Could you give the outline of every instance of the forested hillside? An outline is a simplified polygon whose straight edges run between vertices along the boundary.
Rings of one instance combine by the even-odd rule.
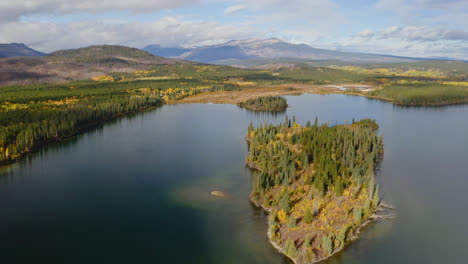
[[[61,139],[74,134],[90,126],[130,113],[172,102],[188,96],[203,92],[236,88],[233,84],[207,82],[191,79],[183,79],[179,80],[139,81],[126,82],[88,83],[72,83],[65,85],[44,85],[12,86],[0,87],[0,164],[11,162],[28,152],[44,144]]]
[[[149,70],[151,66],[157,65],[178,64],[183,64],[187,62],[159,57],[142,50],[121,46],[101,45],[103,46],[93,46],[77,49],[57,51],[43,57],[25,58],[8,58],[0,59],[0,85],[32,84],[45,83],[67,83],[72,81],[89,80],[104,75],[117,72],[128,73],[145,70]]]
[[[369,220],[379,205],[379,192],[374,179],[374,169],[383,152],[383,141],[376,131],[378,127],[374,120],[366,119],[347,125],[338,125],[318,124],[317,118],[312,125],[309,121],[304,128],[293,120],[286,118],[285,122],[278,125],[267,124],[257,127],[249,126],[246,138],[249,143],[249,154],[246,160],[248,166],[255,170],[251,195],[251,199],[256,205],[261,206],[270,212],[269,233],[271,240],[280,248],[282,252],[299,263],[310,263],[325,258],[340,249],[356,236],[362,224]]]

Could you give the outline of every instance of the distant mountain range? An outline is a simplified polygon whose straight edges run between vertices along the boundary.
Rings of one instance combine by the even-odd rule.
[[[47,54],[35,50],[30,48],[24,44],[22,43],[11,43],[9,44],[0,44],[0,58],[9,57],[37,57],[44,56]]]
[[[163,57],[177,57],[181,55],[186,52],[188,52],[191,50],[186,48],[178,47],[163,47],[160,45],[149,45],[142,49],[154,55],[160,56]]]
[[[232,41],[219,45],[206,46],[189,49],[177,47],[170,48],[153,45],[145,47],[145,51],[140,49],[114,45],[105,45],[91,46],[84,48],[64,50],[53,52],[47,55],[29,48],[23,44],[0,44],[0,85],[6,85],[36,83],[66,83],[71,81],[86,80],[102,75],[108,75],[115,72],[130,72],[150,70],[156,65],[162,65],[182,63],[196,64],[197,61],[205,63],[220,64],[250,68],[279,68],[301,66],[347,65],[359,63],[378,65],[382,63],[398,63],[403,62],[409,67],[416,68],[420,66],[425,68],[439,66],[452,72],[459,72],[460,64],[455,61],[442,61],[369,54],[344,52],[320,49],[316,49],[304,44],[292,44],[276,39],[259,40],[254,38],[240,41]],[[414,65],[406,62],[413,62],[418,64]],[[424,61],[425,65],[419,65]]]
[[[338,61],[348,63],[386,63],[415,62],[430,59],[413,58],[387,55],[347,52],[314,48],[304,44],[295,44],[286,42],[276,38],[258,39],[234,40],[223,44],[197,47],[192,48],[172,47],[164,47],[160,45],[149,45],[143,48],[143,50],[157,56],[168,58],[177,59],[207,63],[246,67],[255,67],[259,65],[277,64],[281,61],[286,61],[296,63],[315,61]],[[9,57],[40,57],[48,55],[35,50],[21,43],[13,43],[9,44],[0,44],[0,58]],[[99,58],[108,56],[97,51],[92,51],[93,55],[79,54],[82,61],[86,57],[91,60],[95,60],[96,55]],[[113,47],[109,45],[91,46],[85,49],[89,50],[93,47]],[[63,51],[50,53],[57,57]],[[79,51],[84,49],[77,49],[73,51]],[[69,52],[72,50],[65,50]]]
[[[313,60],[336,60],[348,62],[376,63],[391,62],[413,62],[423,60],[421,59],[393,56],[374,54],[347,52],[323,49],[317,49],[305,44],[295,44],[286,42],[276,38],[268,39],[250,39],[234,41],[230,41],[224,44],[205,46],[188,49],[177,47],[171,47],[165,48],[158,45],[150,45],[142,49],[155,55],[181,59],[208,63],[234,65],[243,65],[246,61],[253,60],[261,60],[282,59],[286,58],[290,59]]]

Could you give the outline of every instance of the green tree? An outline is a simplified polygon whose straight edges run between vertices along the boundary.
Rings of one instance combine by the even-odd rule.
[[[284,192],[279,204],[281,209],[282,209],[287,213],[289,212],[290,208],[290,199],[289,190],[288,192],[286,188]]]
[[[358,207],[356,208],[354,208],[354,219],[356,223],[360,224],[362,219],[362,208]]]
[[[301,161],[302,167],[307,169],[309,164],[309,160],[306,153],[304,151],[302,154]]]
[[[375,189],[372,201],[373,210],[377,209],[378,206],[380,201],[379,194],[379,186],[377,185]]]
[[[291,215],[289,218],[288,223],[288,228],[296,228],[297,226],[296,220],[294,216]]]
[[[338,177],[336,182],[335,183],[335,193],[337,196],[341,196],[343,194],[344,188],[343,183],[341,179],[341,177]]]
[[[333,248],[332,235],[328,236],[324,235],[322,237],[322,247],[327,256],[331,254],[333,252]]]
[[[349,230],[349,226],[346,225],[342,227],[339,231],[337,238],[340,243],[340,246],[344,246],[346,242],[347,236],[346,238],[347,234],[348,230]]]
[[[295,259],[297,256],[297,249],[294,243],[291,239],[288,239],[285,245],[285,254],[293,259]]]
[[[304,222],[307,224],[311,224],[313,221],[314,216],[312,212],[310,212],[312,211],[308,209],[305,214],[304,218]]]
[[[306,235],[303,245],[302,245],[305,249],[310,247],[310,240],[309,235]]]

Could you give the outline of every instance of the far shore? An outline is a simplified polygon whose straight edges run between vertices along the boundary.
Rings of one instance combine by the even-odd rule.
[[[249,99],[253,99],[258,97],[269,96],[299,95],[308,93],[311,94],[342,94],[343,91],[335,87],[328,87],[325,85],[297,84],[286,84],[282,85],[253,85],[244,87],[239,91],[234,91],[208,92],[184,98],[175,103],[204,103],[227,104],[238,104],[246,102]]]
[[[357,84],[352,83],[350,84],[328,85],[306,84],[294,84],[272,85],[252,85],[243,87],[240,91],[231,91],[209,92],[199,94],[187,97],[177,101],[173,104],[184,103],[202,103],[225,104],[233,104],[238,105],[243,103],[250,99],[266,96],[282,96],[291,95],[314,94],[341,94],[361,96],[371,99],[386,101],[399,106],[418,107],[440,107],[468,103],[468,100],[462,100],[442,102],[430,104],[406,104],[397,102],[389,98],[371,96],[368,92],[381,89],[383,88],[379,85]]]

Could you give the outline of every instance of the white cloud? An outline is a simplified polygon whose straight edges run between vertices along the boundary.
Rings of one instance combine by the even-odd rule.
[[[99,1],[87,0],[76,1],[68,0],[0,0],[0,42],[23,42],[39,50],[47,52],[65,48],[73,48],[96,44],[116,44],[141,47],[147,44],[180,45],[187,46],[217,44],[234,39],[276,37],[296,43],[307,43],[315,47],[331,49],[336,48],[344,50],[414,56],[447,56],[461,58],[468,58],[468,33],[465,29],[468,21],[468,0],[378,0],[377,4],[361,8],[344,8],[334,0],[221,0],[229,7],[219,10],[219,0],[103,0]],[[139,16],[133,16],[129,19],[128,13],[156,12],[191,6],[202,6],[214,12],[209,21],[197,20],[174,16],[151,21],[139,21]],[[122,20],[91,19],[110,12],[124,13]],[[344,34],[364,23],[367,29],[348,37]],[[353,21],[349,19],[366,12],[373,13],[361,21]],[[399,25],[378,29],[372,28],[374,17],[379,19],[378,25]],[[232,16],[228,19],[237,22],[232,24],[221,23],[226,16],[238,12],[239,16]],[[89,20],[81,20],[84,13],[93,14]],[[79,14],[73,17],[68,14]],[[189,17],[197,17],[195,13]]]
[[[255,37],[265,36],[250,28],[233,25],[227,25],[211,21],[191,21],[178,17],[165,17],[158,20],[147,22],[137,22],[102,20],[98,21],[78,21],[67,23],[12,22],[0,24],[0,39],[4,42],[23,42],[40,51],[49,52],[61,49],[77,48],[91,45],[106,44],[126,45],[140,48],[149,44],[160,44],[168,46],[180,45],[185,46],[211,45],[226,42],[233,39],[241,39]]]
[[[371,30],[369,29],[365,29],[367,30],[363,30],[357,33],[356,35],[359,37],[365,38],[369,38],[373,37],[375,33]]]
[[[449,9],[465,7],[468,5],[468,0],[379,0],[375,5],[382,8],[391,8],[395,7],[400,6],[400,8],[419,8],[419,9],[423,8],[434,9]]]
[[[464,5],[465,7],[468,3],[468,0],[418,0],[414,3],[419,7],[432,8],[440,9],[441,8],[452,8],[456,7],[459,8]]]
[[[234,0],[238,4],[248,7],[249,16],[244,18],[245,21],[254,27],[269,31],[271,37],[278,37],[287,41],[298,43],[317,43],[317,41],[331,37],[339,26],[347,22],[346,16],[342,13],[342,9],[331,0],[257,0],[253,1],[249,0]]]
[[[246,0],[236,0],[241,4],[249,7],[249,10],[257,11],[257,17],[266,17],[271,20],[281,21],[289,24],[313,22],[322,22],[319,24],[332,24],[339,23],[343,19],[339,19],[340,15],[340,7],[331,0],[258,0],[254,1]],[[306,26],[318,26],[310,24]],[[338,21],[334,22],[336,18]]]
[[[408,25],[413,24],[426,25],[442,25],[451,26],[466,27],[468,15],[468,0],[380,0],[373,5],[375,8],[375,12],[380,12],[387,19],[393,17],[393,21],[397,20]]]
[[[468,60],[468,32],[460,30],[447,29],[438,27],[434,28],[425,26],[413,26],[401,27],[394,26],[374,31],[370,30],[365,30],[335,43],[334,45],[339,49],[347,51],[353,51],[400,55],[400,56],[419,57],[450,57],[456,59]]]
[[[22,16],[33,15],[40,15],[47,14],[60,15],[76,13],[101,13],[117,11],[137,13],[142,13],[158,11],[168,9],[177,8],[185,6],[194,5],[202,0],[158,0],[154,1],[148,0],[134,0],[130,1],[126,0],[101,0],[97,1],[93,0],[81,0],[77,1],[69,0],[2,0],[0,3],[0,21],[9,21],[16,20]]]
[[[468,32],[461,30],[456,30],[441,28],[434,28],[423,26],[410,26],[404,27],[392,26],[375,32],[371,30],[365,30],[360,32],[355,35],[355,37],[365,39],[375,38],[378,39],[400,39],[410,41],[439,41],[443,40],[458,41],[468,41]]]
[[[224,10],[224,14],[227,15],[237,12],[244,10],[247,8],[245,5],[234,5],[229,7]]]

